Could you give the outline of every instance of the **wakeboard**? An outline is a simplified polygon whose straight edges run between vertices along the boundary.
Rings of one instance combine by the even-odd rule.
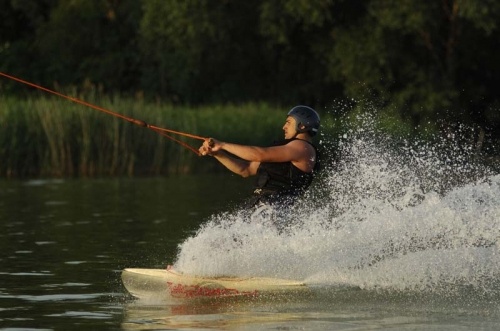
[[[150,269],[128,268],[123,270],[121,275],[123,284],[130,294],[139,299],[157,298],[161,298],[165,300],[176,299],[213,298],[224,297],[255,297],[272,294],[281,294],[306,291],[308,288],[303,282],[285,279],[258,277],[204,277],[184,274],[177,271],[171,266],[164,269]]]

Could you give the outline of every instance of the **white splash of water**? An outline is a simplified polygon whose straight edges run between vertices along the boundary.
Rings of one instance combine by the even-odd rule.
[[[475,163],[472,151],[460,149],[447,142],[425,144],[421,142],[393,141],[376,130],[372,119],[368,118],[360,129],[350,130],[340,137],[338,146],[339,160],[330,164],[306,197],[289,210],[274,215],[280,221],[286,220],[287,227],[277,229],[273,224],[273,217],[265,213],[252,216],[246,211],[216,214],[180,246],[175,268],[185,273],[209,276],[262,276],[303,280],[311,284],[346,285],[369,289],[386,289],[423,291],[458,285],[485,291],[497,291],[500,278],[500,176]]]

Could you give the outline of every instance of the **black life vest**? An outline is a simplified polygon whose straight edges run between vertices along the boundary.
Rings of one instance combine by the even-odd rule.
[[[318,168],[318,151],[312,143],[305,141],[313,146],[316,152],[316,159],[315,166],[312,172],[307,173],[299,169],[290,162],[261,162],[257,171],[257,176],[254,188],[254,194],[256,202],[261,201],[272,203],[290,200],[304,193],[311,183]],[[297,138],[280,141],[274,144],[276,146],[285,145]]]

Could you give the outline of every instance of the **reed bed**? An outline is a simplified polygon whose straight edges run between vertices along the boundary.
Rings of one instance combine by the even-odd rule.
[[[30,97],[22,99],[17,97],[0,96],[0,177],[10,177],[127,176],[169,174],[214,171],[221,168],[215,162],[201,158],[191,151],[160,135],[117,118],[66,100],[53,97]],[[107,97],[87,96],[84,100],[115,112],[158,126],[203,136],[211,136],[229,141],[265,145],[273,140],[282,138],[281,126],[284,120],[286,109],[280,109],[264,104],[225,105],[201,107],[176,106],[157,103],[148,103],[141,100]],[[201,141],[187,138],[179,138],[197,149]]]

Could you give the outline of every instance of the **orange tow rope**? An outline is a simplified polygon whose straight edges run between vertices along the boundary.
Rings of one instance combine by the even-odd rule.
[[[136,119],[129,117],[123,115],[84,101],[55,91],[44,87],[21,79],[4,73],[0,71],[0,75],[10,79],[35,88],[58,96],[67,99],[71,101],[91,108],[105,113],[122,119],[139,126],[142,127],[148,128],[157,133],[177,143],[199,155],[199,151],[186,143],[175,138],[167,134],[168,133],[174,134],[200,140],[207,140],[208,138],[192,134],[174,130],[165,128],[158,127],[147,123],[141,120]]]

